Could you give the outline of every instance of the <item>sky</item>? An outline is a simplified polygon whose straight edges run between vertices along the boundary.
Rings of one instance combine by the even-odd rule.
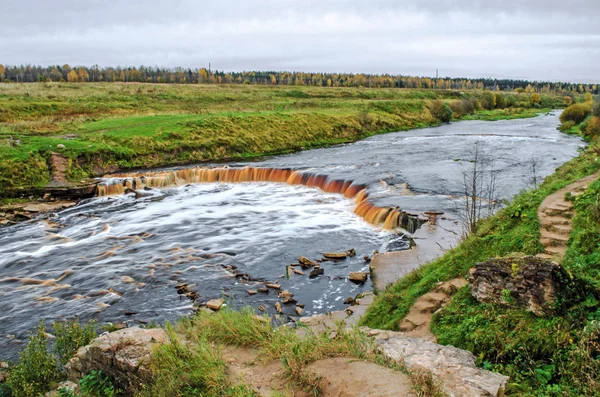
[[[22,64],[52,65],[149,66],[198,68],[212,65],[212,69],[227,71],[262,70],[324,72],[381,73],[427,76],[435,76],[437,68],[441,77],[483,77],[592,83],[600,83],[600,0],[368,0],[169,0],[30,0],[25,3],[7,0],[0,8],[0,63],[9,65]]]

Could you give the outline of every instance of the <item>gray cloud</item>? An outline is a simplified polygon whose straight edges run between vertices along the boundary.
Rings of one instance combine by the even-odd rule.
[[[499,2],[468,0],[373,0],[366,2],[355,0],[256,0],[252,1],[234,0],[209,1],[175,0],[168,2],[153,0],[54,0],[30,0],[26,6],[14,1],[3,5],[0,15],[0,62],[10,64],[55,64],[146,65],[200,67],[212,62],[213,67],[223,70],[289,70],[394,73],[432,75],[438,67],[443,75],[477,77],[500,77],[591,82],[600,82],[598,67],[600,63],[600,2],[596,0],[506,0]]]

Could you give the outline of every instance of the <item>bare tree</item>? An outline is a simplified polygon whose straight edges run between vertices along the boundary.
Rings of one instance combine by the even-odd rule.
[[[465,234],[474,233],[477,231],[478,221],[483,218],[494,214],[500,204],[499,197],[498,172],[493,161],[488,161],[481,157],[480,148],[476,143],[474,148],[472,157],[469,168],[462,171],[462,179],[461,192],[464,194],[462,208],[459,212],[463,219]]]
[[[531,173],[531,177],[530,182],[533,188],[536,189],[538,188],[539,182],[538,180],[539,178],[537,174],[538,163],[538,159],[536,158],[532,158],[531,161],[531,169],[530,167]]]

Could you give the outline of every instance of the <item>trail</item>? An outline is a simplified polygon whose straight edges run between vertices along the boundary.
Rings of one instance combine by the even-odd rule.
[[[565,187],[546,197],[538,209],[538,216],[540,223],[540,242],[544,247],[544,251],[536,256],[541,258],[559,260],[563,258],[566,252],[568,239],[572,229],[573,203],[565,199],[568,192],[573,196],[578,196],[584,192],[588,184],[594,181],[600,176],[600,171],[581,179]]]
[[[60,154],[55,152],[51,154],[49,167],[51,172],[51,181],[48,186],[56,187],[61,186],[70,186],[66,176],[66,172],[68,165],[69,160]]]

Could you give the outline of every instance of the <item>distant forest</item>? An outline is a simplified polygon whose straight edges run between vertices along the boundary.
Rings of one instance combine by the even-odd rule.
[[[212,71],[205,68],[196,69],[147,67],[100,67],[96,66],[86,67],[82,66],[72,67],[68,65],[56,66],[36,66],[32,65],[4,66],[0,64],[0,82],[128,82],[151,83],[196,84],[243,84],[348,87],[445,89],[487,89],[499,91],[517,91],[547,93],[551,92],[568,94],[585,93],[600,94],[600,85],[557,82],[543,82],[520,80],[482,78],[478,79],[456,78],[436,78],[383,74],[314,73],[296,72],[268,72],[264,71],[232,72]]]

